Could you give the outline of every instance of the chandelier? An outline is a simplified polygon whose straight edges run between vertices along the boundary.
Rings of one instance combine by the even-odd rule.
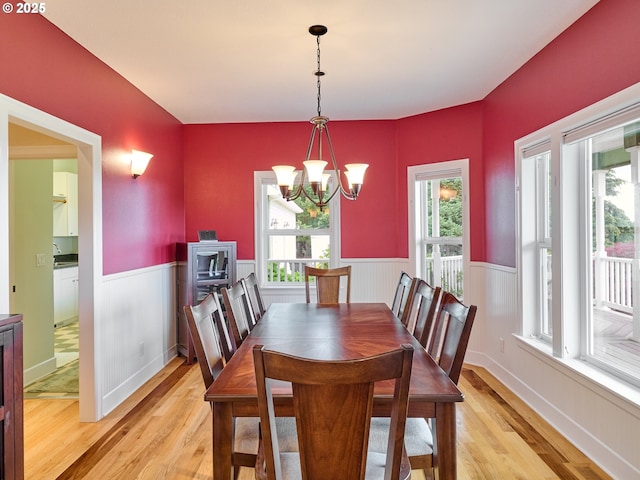
[[[302,194],[322,210],[339,191],[346,199],[355,200],[359,194],[363,183],[364,173],[369,164],[357,163],[345,165],[346,171],[344,172],[348,183],[348,189],[344,188],[336,160],[329,132],[328,125],[329,118],[321,115],[321,78],[324,74],[320,65],[320,37],[327,33],[327,27],[320,25],[309,26],[309,33],[317,38],[317,70],[313,73],[317,78],[317,115],[310,119],[310,123],[313,125],[306,157],[300,178],[296,185],[296,178],[298,174],[294,166],[284,165],[273,166],[272,168],[276,175],[279,188],[284,199],[288,201],[297,200]],[[324,169],[328,162],[322,159],[324,142],[328,147],[330,159],[339,183],[331,193],[327,192],[330,177],[330,173],[324,173]],[[308,193],[304,187],[306,176],[312,193]],[[312,159],[313,153],[317,153],[317,158]]]

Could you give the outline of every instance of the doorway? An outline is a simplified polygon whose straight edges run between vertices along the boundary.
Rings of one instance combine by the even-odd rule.
[[[464,297],[464,281],[468,276],[469,253],[468,230],[468,160],[457,160],[408,168],[409,208],[410,212],[409,231],[410,243],[409,247],[410,265],[415,269],[416,275],[434,287],[438,286],[454,295],[462,301]]]
[[[103,415],[101,404],[102,394],[98,380],[101,364],[99,354],[94,347],[95,332],[100,322],[100,302],[102,291],[102,209],[101,140],[99,136],[56,117],[0,94],[0,205],[6,205],[0,212],[0,311],[9,312],[11,289],[10,275],[9,234],[9,154],[8,129],[10,122],[63,141],[74,146],[77,152],[78,172],[78,191],[79,205],[78,214],[79,232],[78,251],[79,277],[84,278],[78,289],[80,330],[79,347],[82,354],[79,374],[80,422],[91,422],[99,420]]]

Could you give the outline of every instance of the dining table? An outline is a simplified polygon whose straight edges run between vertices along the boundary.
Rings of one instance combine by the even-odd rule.
[[[293,355],[320,360],[344,360],[367,357],[392,350],[403,344],[413,344],[414,350],[407,417],[434,418],[437,425],[433,461],[435,478],[442,480],[456,480],[456,403],[464,400],[463,394],[394,314],[385,303],[346,303],[330,305],[299,303],[273,303],[268,309],[204,395],[205,401],[210,402],[212,409],[213,480],[229,480],[234,477],[232,464],[234,417],[259,417],[256,382],[252,349],[256,345],[263,345],[270,349]],[[389,417],[393,395],[393,381],[377,382],[374,391],[373,417]],[[291,385],[285,382],[272,386],[276,416],[294,417]]]

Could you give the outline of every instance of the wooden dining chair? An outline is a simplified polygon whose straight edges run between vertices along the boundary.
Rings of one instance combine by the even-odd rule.
[[[221,307],[215,293],[206,296],[199,304],[194,306],[188,305],[184,307],[184,311],[205,386],[207,390],[222,370],[226,362],[223,347],[224,342],[219,333],[220,329],[224,324]],[[255,467],[258,456],[260,436],[259,429],[259,422],[254,418],[246,417],[236,419],[234,430],[234,443],[233,462],[235,467]],[[240,469],[236,468],[236,478]]]
[[[413,281],[412,277],[406,272],[402,271],[396,287],[391,309],[394,314],[399,318],[402,318],[405,307],[410,294]]]
[[[233,335],[236,346],[239,347],[247,336],[256,323],[253,317],[248,297],[240,280],[228,288],[224,287],[221,290],[228,322]]]
[[[430,340],[426,347],[428,352],[438,363],[454,383],[458,383],[471,332],[477,309],[475,305],[466,306],[452,294],[444,291],[440,304]]]
[[[412,285],[410,291],[410,295],[401,320],[409,332],[425,347],[430,338],[431,333],[435,318],[441,290],[440,287],[433,287],[423,280],[419,278],[413,278]]]
[[[264,303],[260,289],[258,285],[256,276],[253,272],[241,280],[242,282],[250,302],[249,302],[255,319],[258,321],[264,314],[266,310],[264,306]]]
[[[412,345],[402,345],[396,350],[361,359],[337,361],[322,361],[291,356],[256,345],[253,349],[264,454],[264,461],[256,463],[256,478],[270,480],[294,479],[313,480],[340,479],[364,479],[367,471],[367,478],[404,479],[409,477],[411,468],[403,446],[413,352]],[[274,399],[271,380],[292,382],[293,404],[299,443],[299,453],[284,453],[279,451],[277,433],[274,429]],[[395,380],[395,389],[392,401],[389,434],[384,453],[367,452],[375,381]]]
[[[315,284],[317,304],[335,304],[340,303],[341,278],[346,278],[346,303],[350,303],[351,266],[342,267],[330,269],[325,269],[305,266],[305,280],[306,302],[311,304],[310,287],[310,277],[315,278]]]
[[[465,306],[452,294],[444,291],[432,329],[432,333],[426,346],[427,350],[454,383],[458,383],[474,320],[477,309],[476,305]],[[427,479],[432,478],[434,442],[436,425],[435,419],[413,418],[408,418],[406,423],[405,438],[405,445],[412,469],[424,470]],[[373,418],[371,427],[372,437],[372,451],[379,451],[384,447],[384,443],[379,439],[384,437],[389,427],[388,419],[382,418]]]

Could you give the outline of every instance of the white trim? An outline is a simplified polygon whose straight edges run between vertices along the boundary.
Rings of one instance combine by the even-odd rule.
[[[68,142],[77,146],[79,185],[79,275],[83,278],[79,290],[81,364],[80,373],[80,421],[92,422],[100,419],[103,415],[101,406],[100,377],[102,361],[99,343],[95,340],[94,327],[100,323],[103,251],[102,244],[102,160],[101,137],[77,126],[0,93],[0,206],[0,254],[0,311],[9,311],[9,220],[8,165],[9,151],[8,124],[11,122]]]
[[[77,149],[75,145],[39,145],[35,146],[9,146],[9,157],[12,159],[34,159],[51,158],[58,159],[71,158],[75,159],[77,155]]]

